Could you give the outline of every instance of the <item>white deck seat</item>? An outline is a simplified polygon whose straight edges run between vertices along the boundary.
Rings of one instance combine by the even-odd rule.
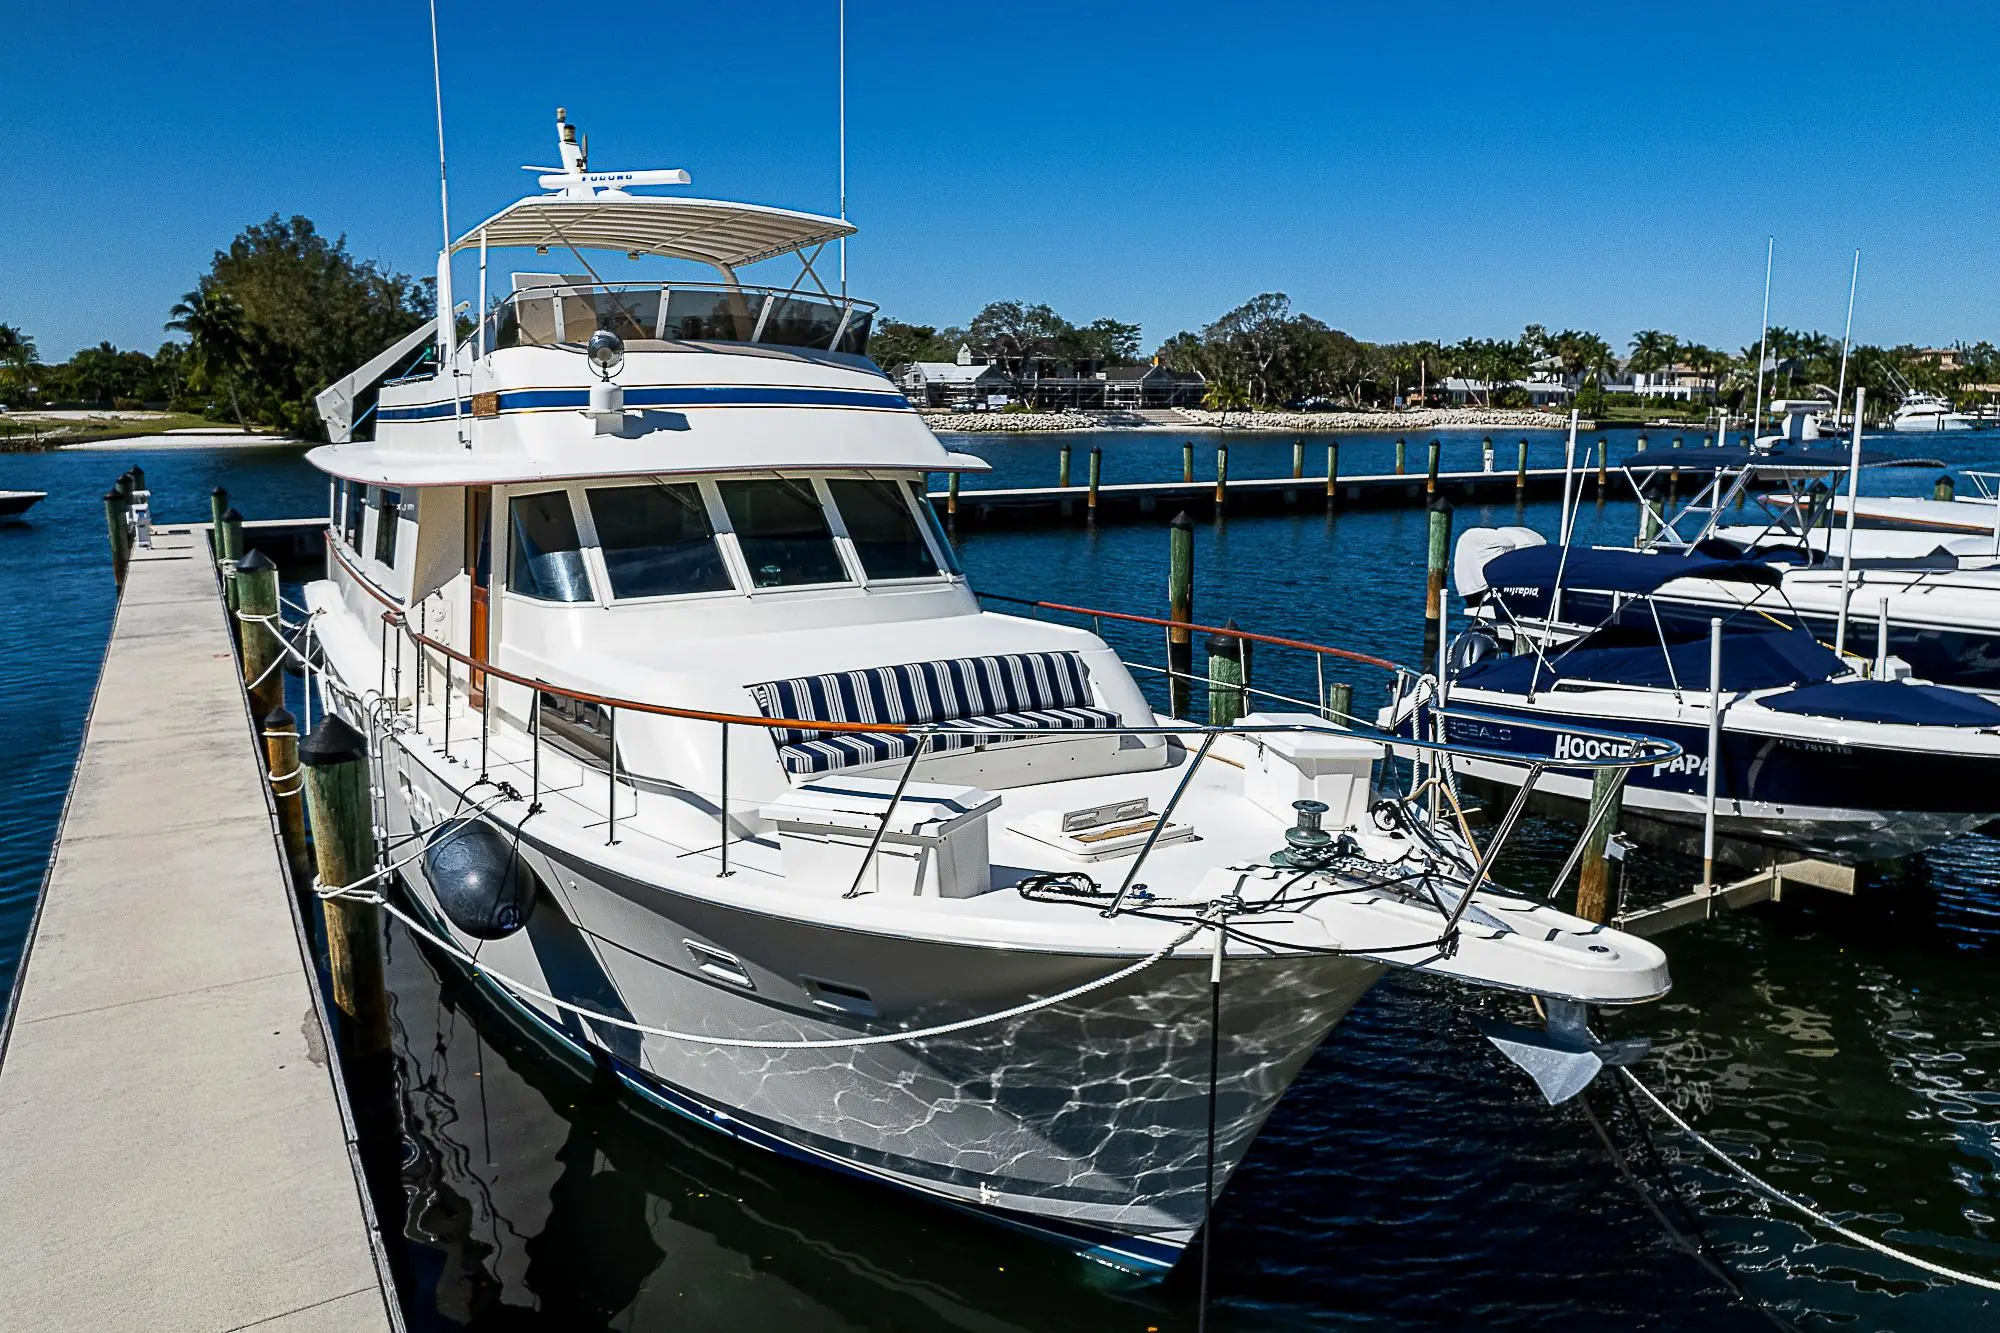
[[[760,683],[748,687],[763,716],[811,722],[869,722],[936,725],[943,730],[930,739],[928,754],[1044,738],[1051,732],[1103,730],[1120,725],[1118,713],[1094,705],[1088,670],[1079,653],[1035,652],[892,665]],[[906,757],[915,752],[921,738],[897,733],[838,732],[807,728],[772,728],[772,737],[787,773],[808,775]],[[998,734],[984,734],[984,728],[1004,729]]]

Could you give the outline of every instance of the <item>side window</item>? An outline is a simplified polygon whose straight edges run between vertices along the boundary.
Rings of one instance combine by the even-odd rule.
[[[917,512],[933,536],[935,548],[941,553],[947,570],[951,575],[958,576],[964,573],[951,540],[924,491],[914,483],[904,483],[905,489],[910,496]]]
[[[366,488],[350,481],[346,488],[343,537],[346,545],[358,555],[360,551],[364,511],[366,503]]]
[[[730,590],[734,586],[722,558],[699,487],[693,484],[657,484],[595,489],[587,491],[591,514],[614,597],[631,598]]]
[[[720,481],[717,486],[754,584],[759,588],[842,582],[849,578],[837,551],[827,517],[811,484],[798,479]]]
[[[339,479],[333,479],[330,484],[330,525],[338,531],[341,521],[342,508],[346,493],[346,481]]]
[[[400,523],[401,499],[399,491],[383,489],[376,492],[377,516],[374,546],[374,559],[386,565],[394,565]]]
[[[911,508],[908,493],[897,481],[834,479],[827,484],[868,578],[878,580],[933,577],[940,571]]]
[[[590,600],[592,596],[568,492],[556,491],[512,498],[510,502],[510,552],[507,587],[510,591],[537,599],[556,602],[577,602]]]

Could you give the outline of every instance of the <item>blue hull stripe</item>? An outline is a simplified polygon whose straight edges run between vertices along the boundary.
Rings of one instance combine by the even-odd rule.
[[[628,409],[732,407],[828,407],[902,411],[912,411],[907,399],[898,392],[757,386],[676,386],[626,389],[623,402]],[[561,409],[585,410],[588,406],[588,390],[573,389],[531,389],[498,393],[498,407],[501,412]],[[418,421],[453,417],[454,404],[447,402],[383,408],[376,413],[380,421]],[[472,414],[470,399],[460,399],[456,410],[465,417]]]
[[[608,1052],[586,1048],[573,1033],[551,1022],[546,1015],[480,974],[453,963],[459,972],[533,1025],[547,1039],[564,1047],[574,1059],[590,1065],[606,1057],[623,1083],[652,1105],[748,1144],[858,1180],[888,1187],[932,1203],[941,1203],[967,1215],[1041,1236],[1084,1256],[1127,1271],[1158,1276],[1173,1268],[1185,1252],[1181,1246],[1094,1226],[974,1205],[866,1170],[763,1129],[663,1081],[640,1068]],[[404,904],[417,910],[431,928],[443,933],[446,927],[408,893]]]

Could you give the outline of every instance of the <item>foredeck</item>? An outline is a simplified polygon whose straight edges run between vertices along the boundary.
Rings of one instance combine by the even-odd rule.
[[[0,1245],[8,1260],[7,1324],[40,1329],[385,1329],[399,1325],[370,1241],[370,1219],[279,854],[220,601],[199,532],[158,530],[155,549],[134,552],[0,1055]]]

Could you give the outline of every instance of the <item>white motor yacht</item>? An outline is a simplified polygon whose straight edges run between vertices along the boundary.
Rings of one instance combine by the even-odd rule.
[[[1891,430],[1899,432],[1929,432],[1973,430],[1980,424],[1972,415],[1953,411],[1950,402],[1937,395],[1920,391],[1913,391],[1904,395],[1888,424]]]
[[[388,902],[543,1034],[635,1097],[737,1138],[1047,1234],[1109,1263],[1144,1270],[1171,1266],[1305,1059],[1388,967],[1544,998],[1552,1028],[1527,1039],[1545,1093],[1566,1096],[1619,1052],[1588,1037],[1581,1006],[1646,1002],[1669,984],[1658,948],[1494,887],[1488,872],[1511,818],[1482,850],[1442,789],[1385,796],[1381,738],[1334,724],[1317,708],[1282,705],[1212,728],[1156,715],[1126,664],[1087,628],[984,610],[924,494],[926,476],[987,466],[946,450],[865,353],[872,306],[821,286],[813,258],[853,230],[845,221],[776,207],[632,192],[682,173],[593,173],[559,114],[562,170],[455,241],[440,262],[440,308],[450,309],[450,253],[478,253],[481,315],[469,340],[435,320],[320,396],[332,443],[308,455],[331,479],[327,577],[307,585],[317,700],[333,714],[306,743],[315,756],[363,748],[379,766],[380,826],[406,883]],[[603,283],[590,255],[697,262],[710,279]],[[489,254],[504,247],[564,255],[562,272],[519,274],[489,303]],[[1587,769],[1658,761],[1674,747],[1609,735]],[[801,270],[788,287],[745,284],[739,269],[791,258]],[[378,379],[422,357],[357,414]]]

